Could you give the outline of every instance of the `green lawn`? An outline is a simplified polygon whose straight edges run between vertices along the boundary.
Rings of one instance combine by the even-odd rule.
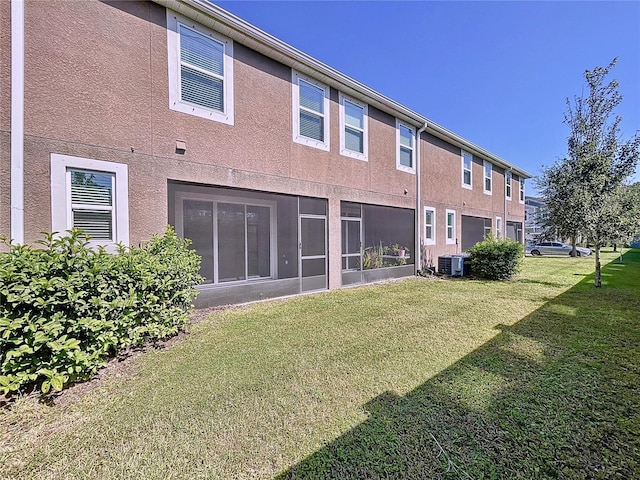
[[[100,380],[68,392],[51,406],[26,397],[0,413],[0,477],[45,479],[72,478],[125,479],[182,478],[522,478],[582,478],[623,479],[640,478],[640,250],[626,253],[624,263],[609,263],[603,270],[603,289],[593,288],[593,258],[527,258],[522,273],[512,282],[411,279],[229,309],[212,315],[191,327],[189,335],[169,347],[132,358]],[[617,255],[605,252],[604,262],[614,260]]]

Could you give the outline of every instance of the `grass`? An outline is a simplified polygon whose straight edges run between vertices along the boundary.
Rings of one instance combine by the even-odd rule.
[[[234,308],[212,315],[192,327],[189,336],[165,349],[153,351],[125,362],[127,367],[93,384],[88,392],[74,399],[73,389],[51,406],[25,397],[0,413],[0,475],[9,478],[400,478],[577,478],[640,478],[640,448],[640,251],[627,252],[624,263],[609,263],[603,270],[603,289],[593,289],[593,258],[527,258],[523,272],[512,282],[406,280]],[[605,252],[605,262],[617,257]]]

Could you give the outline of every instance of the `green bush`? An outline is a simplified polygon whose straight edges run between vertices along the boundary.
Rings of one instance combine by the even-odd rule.
[[[200,257],[188,247],[188,240],[180,239],[169,226],[163,236],[154,236],[144,246],[127,248],[120,246],[116,255],[89,248],[87,237],[77,229],[62,237],[46,234],[40,248],[5,243],[10,251],[0,254],[0,393],[15,392],[30,385],[39,385],[42,391],[61,390],[66,383],[90,377],[111,357],[125,348],[139,345],[148,340],[162,339],[177,333],[188,322],[188,311],[196,294],[194,287],[202,280],[199,274]]]
[[[508,279],[518,272],[521,266],[524,252],[522,244],[510,239],[496,239],[492,236],[488,236],[485,240],[473,246],[469,251],[471,255],[471,269],[472,273],[486,279],[497,280]]]

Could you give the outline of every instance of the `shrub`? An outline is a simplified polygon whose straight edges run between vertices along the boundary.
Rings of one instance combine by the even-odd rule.
[[[113,355],[128,347],[139,345],[147,340],[162,339],[177,333],[187,322],[189,309],[196,292],[194,288],[202,279],[198,273],[201,258],[193,251],[188,249],[188,240],[180,239],[169,226],[163,236],[153,236],[145,246],[127,248],[120,246],[117,256],[89,248],[87,237],[78,230],[69,231],[67,236],[58,237],[47,233],[39,248],[5,243],[10,251],[0,254],[0,392],[5,393],[17,391],[29,385],[39,385],[42,391],[61,390],[65,384],[92,376]]]
[[[508,279],[520,270],[524,252],[522,244],[507,238],[498,240],[492,236],[488,236],[485,240],[473,246],[469,251],[471,255],[471,269],[474,274],[486,279],[497,280]]]

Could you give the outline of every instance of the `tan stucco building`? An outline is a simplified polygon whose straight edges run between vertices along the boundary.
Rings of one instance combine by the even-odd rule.
[[[61,231],[77,226],[84,228],[98,244],[139,244],[171,223],[181,235],[190,238],[203,260],[200,305],[232,303],[413,275],[443,254],[460,253],[490,233],[523,240],[524,182],[530,174],[204,0],[167,0],[128,2],[11,1],[0,2],[0,232],[21,243],[34,243],[43,231]]]

